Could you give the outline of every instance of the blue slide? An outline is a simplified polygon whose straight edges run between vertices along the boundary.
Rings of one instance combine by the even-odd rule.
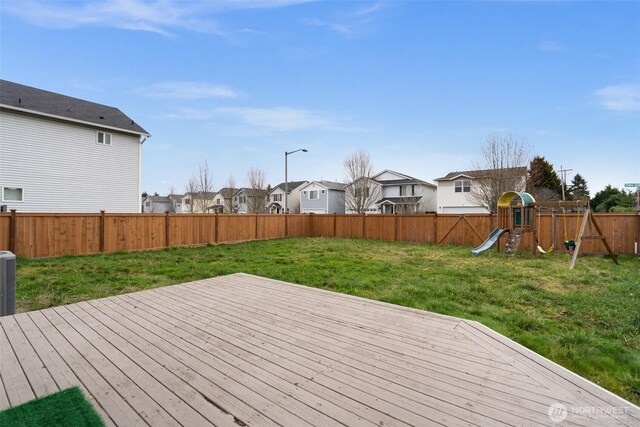
[[[494,246],[495,244],[500,238],[504,234],[510,230],[507,228],[497,228],[492,231],[487,239],[479,246],[471,251],[471,254],[478,255]]]

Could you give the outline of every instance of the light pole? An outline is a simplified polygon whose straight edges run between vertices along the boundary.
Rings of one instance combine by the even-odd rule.
[[[288,215],[288,155],[301,151],[304,152],[308,152],[308,150],[303,148],[288,152],[285,151],[285,185],[284,206],[284,213]]]

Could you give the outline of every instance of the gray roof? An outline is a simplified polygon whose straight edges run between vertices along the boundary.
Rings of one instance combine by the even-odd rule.
[[[372,177],[373,180],[381,184],[386,185],[400,185],[415,184],[419,184],[431,187],[437,187],[433,184],[428,182],[405,174],[399,173],[393,170],[385,169]],[[386,172],[392,173],[406,178],[403,179],[395,180],[379,180],[376,178]]]
[[[315,181],[311,182],[307,185],[314,183],[321,185],[330,190],[344,191],[345,187],[345,184],[343,183],[331,181],[319,180],[321,181]]]
[[[216,194],[220,193],[221,194],[223,198],[227,199],[232,197],[234,193],[239,189],[235,188],[229,187],[225,187],[218,190],[218,192]]]
[[[289,192],[290,192],[298,187],[307,183],[309,181],[291,181],[287,183],[287,185]],[[284,182],[277,185],[277,186],[272,189],[272,191],[276,189],[280,189],[284,191],[285,189],[285,184]]]
[[[97,125],[103,127],[117,129],[136,134],[149,136],[149,133],[117,108],[59,94],[3,80],[0,80],[0,104],[4,106],[68,119]]]
[[[484,170],[461,171],[451,172],[446,175],[446,176],[435,179],[435,181],[447,181],[452,179],[461,175],[466,176],[472,178],[480,178],[486,176],[489,171],[489,168]],[[521,167],[508,168],[502,169],[506,172],[512,172],[520,174],[524,176],[527,172],[527,167],[523,166]]]
[[[156,203],[160,202],[161,203],[171,203],[172,201],[169,197],[165,196],[148,196],[144,199],[146,200],[148,199],[149,200]]]

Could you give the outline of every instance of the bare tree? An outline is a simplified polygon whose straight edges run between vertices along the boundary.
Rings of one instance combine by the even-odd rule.
[[[469,199],[483,206],[491,212],[495,211],[499,197],[506,191],[523,191],[526,187],[526,168],[529,150],[523,141],[519,140],[508,134],[504,135],[495,133],[488,136],[481,148],[481,160],[474,164],[475,169]]]
[[[198,189],[197,188],[197,182],[196,178],[192,176],[189,179],[185,187],[185,199],[186,209],[188,213],[194,213],[194,200],[197,194]]]
[[[344,194],[345,210],[359,214],[365,213],[381,196],[381,185],[373,180],[373,165],[369,153],[361,149],[349,155],[344,159],[343,164],[345,176],[345,181],[348,182]]]
[[[214,193],[213,194],[214,185],[210,169],[206,160],[199,166],[197,174],[190,177],[186,187],[190,202],[188,207],[189,213],[205,213],[208,207],[212,205]]]
[[[237,183],[236,182],[235,177],[231,174],[228,179],[224,187],[230,189],[222,194],[223,200],[223,213],[233,213],[233,194],[235,191]]]
[[[267,190],[265,189],[266,175],[264,171],[253,166],[247,173],[247,177],[250,189],[250,194],[247,194],[247,207],[248,213],[264,213],[266,208],[266,200]]]

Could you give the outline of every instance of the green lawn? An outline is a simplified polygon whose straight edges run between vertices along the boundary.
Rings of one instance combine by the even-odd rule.
[[[18,259],[18,310],[24,311],[238,272],[243,272],[288,281],[479,321],[522,344],[635,403],[640,404],[640,261],[631,257],[621,257],[619,267],[602,257],[580,257],[575,271],[568,271],[569,257],[565,254],[509,258],[492,251],[479,257],[470,256],[469,248],[357,240],[299,238],[161,251],[29,260]]]

